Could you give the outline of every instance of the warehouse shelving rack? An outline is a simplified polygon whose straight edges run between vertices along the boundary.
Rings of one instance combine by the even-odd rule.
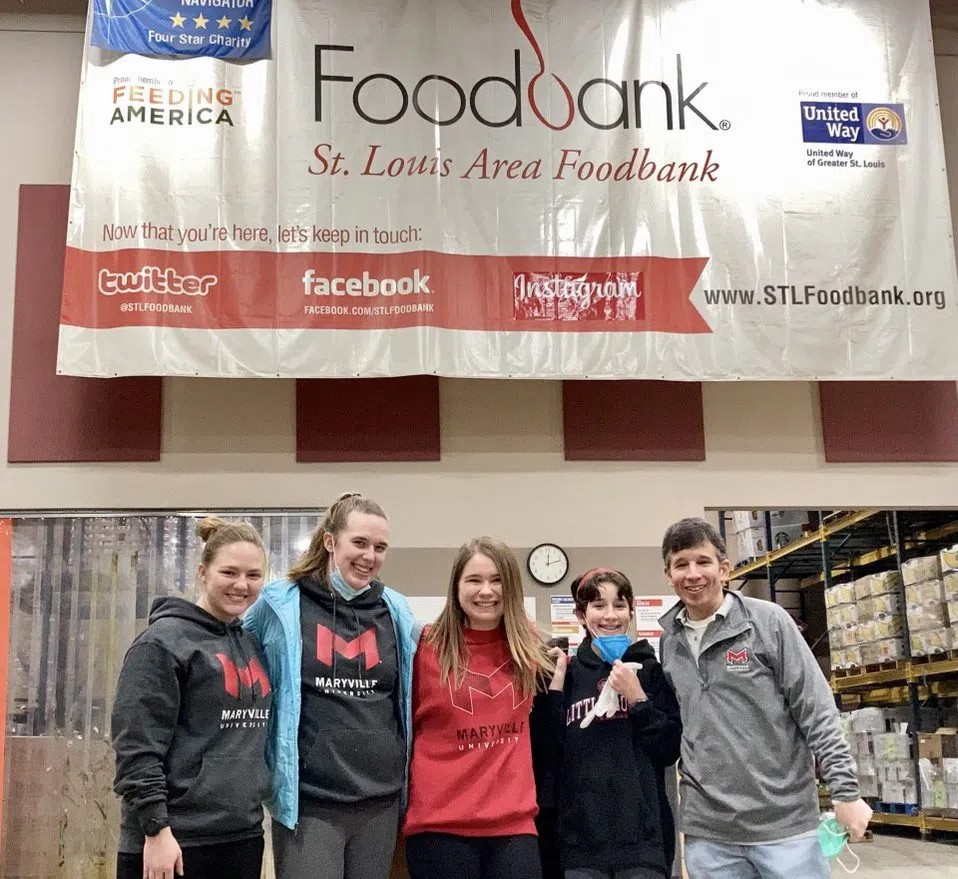
[[[806,597],[812,589],[827,588],[841,578],[853,579],[871,573],[898,568],[908,559],[934,553],[958,542],[958,510],[944,511],[871,509],[848,511],[818,511],[818,526],[796,541],[742,564],[731,572],[730,579],[742,583],[752,580],[767,581],[772,602],[782,593],[798,593],[803,617],[807,611]],[[958,696],[958,659],[953,656],[941,660],[905,659],[881,669],[849,674],[831,674],[830,683],[842,708],[850,708],[868,705],[910,705],[914,731],[922,702],[936,696],[947,698]],[[920,784],[918,788],[918,815],[876,812],[872,824],[917,828],[923,836],[933,831],[958,832],[958,819],[929,814],[922,810]],[[776,585],[784,580],[797,581],[797,589],[780,589]],[[770,546],[772,531],[768,512],[764,523]],[[724,531],[724,512],[719,517]],[[914,751],[917,772],[917,742]]]

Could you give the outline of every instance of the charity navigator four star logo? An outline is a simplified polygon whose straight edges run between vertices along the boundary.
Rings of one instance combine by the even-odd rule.
[[[192,21],[194,25],[195,29],[201,29],[205,30],[210,21],[201,12],[196,17],[184,16],[180,13],[185,10],[181,10],[174,15],[169,17],[173,28],[183,28],[187,21]],[[240,31],[252,31],[254,22],[244,14],[242,18],[235,19]],[[214,20],[219,30],[229,29],[235,20],[224,15],[220,19]]]
[[[260,58],[269,56],[271,13],[271,0],[94,0],[94,19],[91,37],[92,45],[112,50],[143,55],[210,56],[225,58]]]

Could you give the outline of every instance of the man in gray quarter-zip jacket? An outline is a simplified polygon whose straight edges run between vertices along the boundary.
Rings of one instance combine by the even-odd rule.
[[[680,830],[686,835],[685,860],[690,879],[827,879],[831,874],[817,842],[819,811],[814,766],[816,758],[832,795],[836,817],[855,841],[863,836],[872,812],[860,795],[849,748],[842,735],[833,695],[817,663],[790,615],[776,604],[725,590],[730,571],[724,541],[712,526],[700,519],[686,519],[668,528],[662,547],[667,577],[681,602],[659,620],[663,628],[660,644],[662,668],[678,699],[682,718]]]

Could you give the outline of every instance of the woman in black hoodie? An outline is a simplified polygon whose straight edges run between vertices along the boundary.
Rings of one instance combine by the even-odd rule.
[[[199,598],[195,604],[176,596],[155,599],[147,628],[128,649],[120,675],[112,716],[112,735],[116,758],[115,792],[122,798],[116,879],[172,879],[173,875],[194,879],[259,879],[263,852],[262,804],[270,789],[264,746],[272,699],[262,654],[255,638],[241,628],[239,618],[261,592],[267,557],[260,536],[251,525],[206,518],[196,528],[205,545],[198,570]]]
[[[553,736],[561,743],[558,806],[558,832],[561,863],[567,879],[662,879],[669,874],[663,831],[672,824],[661,783],[663,769],[678,760],[681,735],[680,709],[652,649],[645,639],[631,644],[630,632],[634,606],[632,586],[623,573],[599,567],[579,577],[575,596],[576,616],[589,633],[568,665],[560,658],[550,695]],[[610,700],[599,700],[608,683]],[[607,705],[607,712],[595,714]]]

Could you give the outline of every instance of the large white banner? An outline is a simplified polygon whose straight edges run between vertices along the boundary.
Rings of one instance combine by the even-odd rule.
[[[59,349],[59,370],[79,375],[360,376],[435,373],[454,376],[635,377],[679,379],[958,378],[956,274],[927,0],[417,0],[284,0],[274,9],[272,59],[247,63],[119,55],[87,46],[83,69]],[[229,23],[246,0],[220,0],[222,21],[189,11],[194,0],[184,0],[164,40]]]

